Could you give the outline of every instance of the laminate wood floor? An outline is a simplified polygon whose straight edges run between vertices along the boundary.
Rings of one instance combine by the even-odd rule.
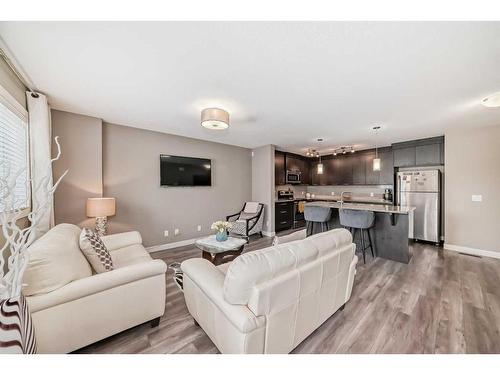
[[[351,298],[343,311],[338,311],[296,348],[292,353],[500,353],[500,260],[474,257],[449,251],[428,244],[414,243],[412,247],[413,257],[408,265],[378,258],[367,257],[367,264],[363,265],[361,256]],[[152,328],[146,323],[123,332],[79,350],[77,353],[218,353],[217,349],[200,327],[195,326],[185,304],[183,295],[172,280],[172,271],[168,270],[166,277],[167,293],[166,311],[158,327]],[[168,264],[199,256],[201,252],[192,246],[155,253],[151,256],[164,260]],[[245,252],[268,246],[271,240],[267,238],[253,240],[246,248]]]

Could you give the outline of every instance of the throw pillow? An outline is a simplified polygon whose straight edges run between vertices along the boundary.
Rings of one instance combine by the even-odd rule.
[[[97,274],[113,270],[113,264],[111,256],[104,243],[98,235],[93,231],[85,227],[81,232],[79,241],[80,247],[83,253]]]

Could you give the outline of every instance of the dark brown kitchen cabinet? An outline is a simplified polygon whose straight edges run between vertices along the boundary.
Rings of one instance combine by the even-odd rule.
[[[394,185],[394,171],[393,154],[392,150],[388,149],[388,150],[379,151],[378,155],[381,160],[381,167],[379,181],[379,185]]]
[[[353,185],[353,158],[349,155],[341,156],[334,156],[328,164],[332,167],[329,171],[327,180],[329,185]]]
[[[328,178],[332,172],[331,173],[332,169],[330,165],[328,160],[322,160],[323,168],[323,174],[318,174],[317,171],[318,171],[317,166],[320,160],[316,158],[315,159],[311,159],[309,164],[310,168],[311,182],[312,185],[325,185],[329,184]]]
[[[376,155],[375,151],[371,151],[366,154],[366,159],[365,157],[366,165],[365,163],[366,183],[368,185],[378,185],[380,180],[380,171],[374,171],[373,168],[373,160],[375,159]],[[380,153],[378,153],[379,158],[380,157]]]
[[[291,171],[300,171],[301,173],[301,159],[299,156],[292,154],[287,153],[286,156],[286,170]]]
[[[300,169],[301,173],[301,184],[307,185],[311,184],[310,164],[309,160],[304,158],[305,159],[301,159],[301,165]]]
[[[275,202],[275,231],[279,231],[292,228],[293,226],[294,205],[294,201],[289,201],[285,202]]]
[[[280,151],[275,151],[275,185],[284,185],[285,183],[285,176],[286,178],[285,171],[285,153]]]
[[[361,153],[356,153],[351,155],[353,166],[353,185],[366,185],[366,172],[367,154]]]
[[[416,159],[415,146],[411,146],[413,147],[398,148],[393,150],[394,160],[394,166],[397,167],[408,167],[415,166],[416,164]]]
[[[439,143],[423,145],[416,146],[415,150],[416,154],[416,165],[420,166],[435,165],[439,165],[444,163],[441,159],[443,144]]]

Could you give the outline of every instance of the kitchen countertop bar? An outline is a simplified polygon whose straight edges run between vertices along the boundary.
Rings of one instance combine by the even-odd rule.
[[[413,214],[415,207],[374,204],[358,203],[324,202],[305,202],[306,207],[312,206],[328,207],[333,210],[329,224],[329,229],[338,228],[343,228],[340,224],[338,211],[342,208],[354,210],[371,211],[375,213],[375,222],[371,232],[376,256],[404,263],[408,263],[411,258],[411,253],[409,243],[409,239],[412,235],[413,229]],[[353,241],[356,243],[357,249],[361,249],[360,231],[356,231],[355,237]],[[371,250],[367,249],[367,253]]]

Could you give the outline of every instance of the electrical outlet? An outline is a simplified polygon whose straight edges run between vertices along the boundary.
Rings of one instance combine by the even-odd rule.
[[[472,195],[471,200],[474,202],[482,202],[482,195]]]
[[[333,192],[332,190],[331,195],[334,196],[335,194],[334,190]]]
[[[174,235],[176,236],[180,234],[180,231],[177,227],[174,231]]]
[[[164,237],[168,237],[169,236],[169,232],[170,231],[166,230],[164,232]]]
[[[374,193],[372,192],[370,192],[370,197],[374,197]]]
[[[197,230],[199,233],[202,229],[202,226],[200,225],[197,226]]]

